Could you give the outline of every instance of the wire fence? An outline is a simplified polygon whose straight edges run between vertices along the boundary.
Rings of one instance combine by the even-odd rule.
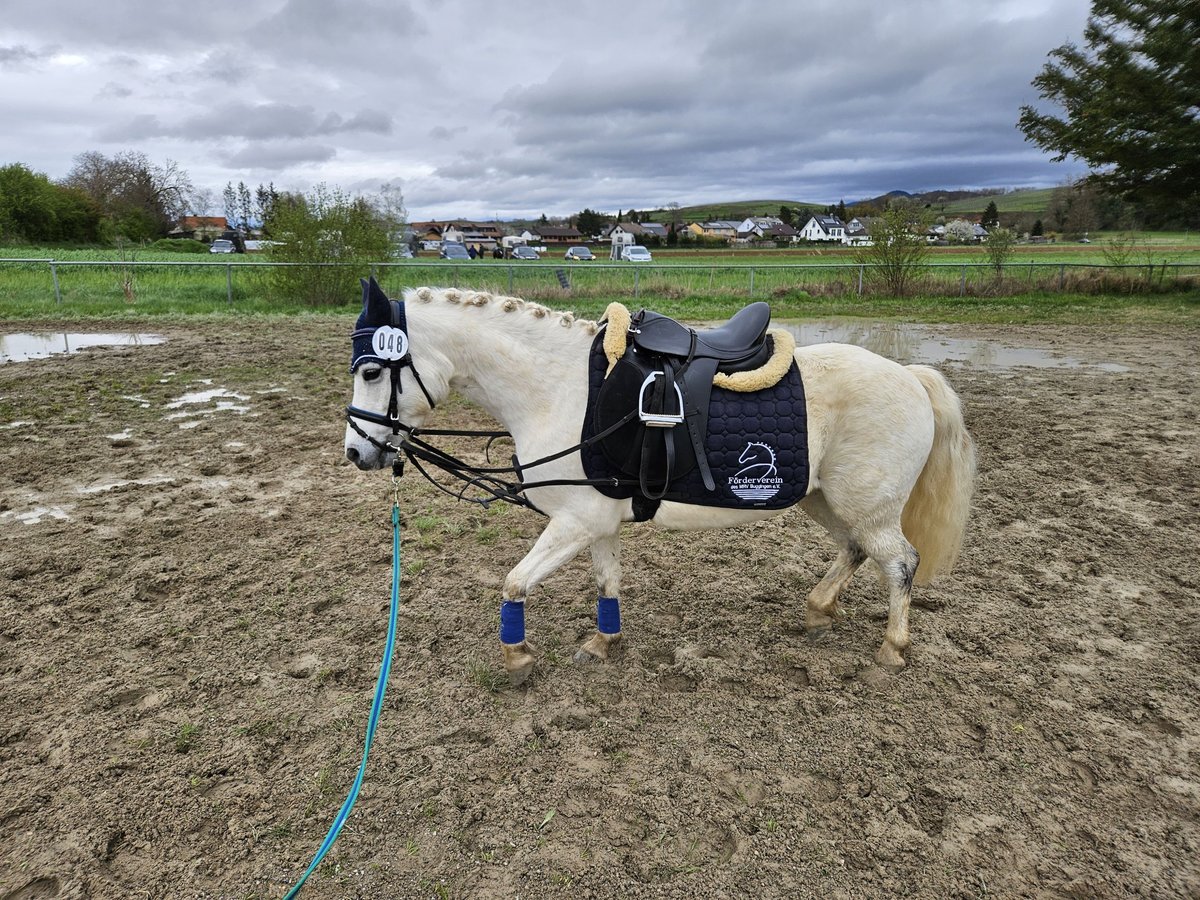
[[[577,262],[567,263],[491,261],[453,262],[416,260],[367,264],[321,263],[275,263],[257,260],[215,261],[154,261],[63,260],[37,259],[0,259],[0,298],[21,296],[61,306],[76,300],[189,299],[234,302],[271,297],[271,272],[279,267],[346,269],[347,302],[357,295],[357,277],[374,274],[390,293],[421,285],[452,287],[545,300],[569,297],[631,299],[656,296],[677,299],[693,297],[767,299],[805,294],[828,296],[885,295],[895,292],[887,267],[858,264],[672,264]],[[1200,288],[1200,263],[1155,263],[1116,265],[1095,263],[1027,262],[996,266],[980,263],[932,263],[911,268],[906,293],[934,297],[1009,296],[1035,292],[1121,293],[1185,291]]]

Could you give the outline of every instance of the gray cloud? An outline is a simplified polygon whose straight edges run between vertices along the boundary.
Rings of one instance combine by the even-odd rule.
[[[302,164],[326,162],[333,159],[337,153],[336,148],[330,146],[291,142],[255,142],[244,147],[239,150],[224,157],[225,164],[235,170],[247,170],[259,173],[283,170]]]
[[[401,179],[412,216],[563,213],[755,197],[834,202],[892,190],[1055,184],[1080,169],[1055,163],[1025,143],[1014,126],[1020,105],[1037,98],[1030,84],[1052,48],[1081,36],[1089,0],[996,0],[984,7],[955,0],[923,0],[870,8],[837,0],[809,0],[802,7],[737,0],[665,0],[638,10],[634,21],[607,8],[573,7],[569,15],[499,15],[477,3],[449,0],[434,7],[386,0],[265,0],[228,15],[114,0],[64,16],[42,0],[8,0],[0,59],[0,115],[10,127],[0,133],[0,162],[13,159],[60,178],[70,158],[88,149],[138,148],[153,158],[175,158],[202,187],[255,178],[302,190],[319,181],[347,187]]]
[[[28,65],[42,61],[54,55],[57,51],[58,47],[46,47],[35,49],[22,45],[13,45],[9,46],[0,46],[0,67],[14,67]]]

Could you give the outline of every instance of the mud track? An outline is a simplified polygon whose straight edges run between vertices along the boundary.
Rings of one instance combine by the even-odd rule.
[[[624,653],[609,666],[579,669],[569,657],[593,626],[595,593],[586,559],[565,567],[529,603],[530,636],[543,656],[528,687],[513,691],[501,681],[496,635],[499,584],[541,527],[531,512],[457,504],[411,475],[402,482],[406,518],[404,598],[392,684],[362,793],[349,825],[303,897],[1200,897],[1200,571],[1198,567],[1197,338],[1195,331],[948,327],[945,335],[1002,340],[1126,366],[1128,370],[947,367],[981,451],[978,496],[964,555],[954,576],[917,594],[909,670],[890,678],[870,664],[885,623],[884,593],[865,571],[848,589],[850,619],[819,645],[801,634],[804,596],[832,559],[833,547],[800,512],[738,532],[673,536],[630,525],[624,544]],[[281,896],[308,863],[353,780],[385,633],[390,552],[388,478],[342,464],[340,410],[347,398],[348,322],[302,320],[281,324],[205,322],[162,328],[166,343],[0,366],[0,899]],[[485,424],[478,411],[452,402],[439,420],[450,427]]]

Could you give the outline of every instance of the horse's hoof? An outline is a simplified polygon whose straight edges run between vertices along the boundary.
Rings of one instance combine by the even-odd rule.
[[[906,662],[901,653],[886,643],[875,652],[875,661],[878,666],[890,675],[898,675],[906,668]]]
[[[816,627],[806,628],[805,632],[807,640],[814,643],[822,641],[828,637],[831,631],[831,625],[824,625]]]
[[[532,672],[536,662],[536,658],[533,654],[531,646],[526,642],[514,645],[502,644],[504,667],[508,675],[511,686],[518,687],[525,683]]]
[[[528,679],[533,669],[533,665],[531,662],[529,665],[521,668],[507,670],[510,686],[514,688],[522,686]]]
[[[597,632],[583,644],[573,657],[573,661],[578,664],[595,664],[607,662],[611,654],[619,647],[622,637],[620,633],[608,634]]]

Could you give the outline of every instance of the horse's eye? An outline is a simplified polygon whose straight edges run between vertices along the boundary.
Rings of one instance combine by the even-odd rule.
[[[364,381],[368,382],[372,382],[378,379],[382,372],[382,368],[369,368],[363,370],[362,376]]]

